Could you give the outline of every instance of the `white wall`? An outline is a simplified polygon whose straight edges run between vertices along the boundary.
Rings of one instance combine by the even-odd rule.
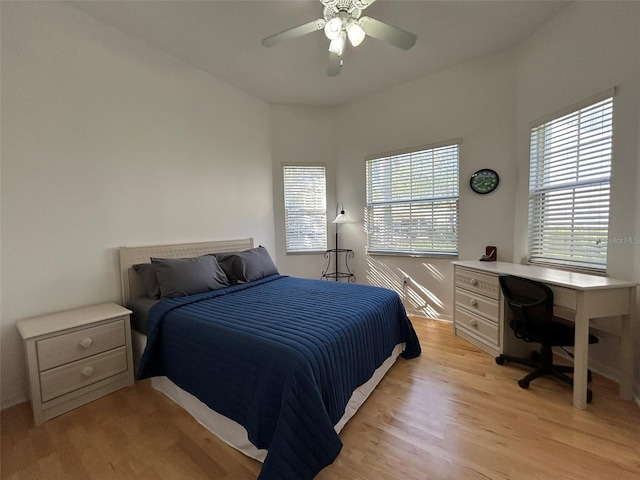
[[[351,214],[363,221],[365,205],[365,156],[455,139],[462,139],[460,154],[460,204],[459,259],[479,259],[486,245],[497,245],[499,260],[512,260],[512,224],[516,174],[513,156],[515,133],[515,75],[513,54],[507,52],[445,70],[356,101],[340,109],[338,127],[346,135],[338,135],[337,168],[337,192]],[[450,319],[452,315],[452,258],[443,259],[382,256],[366,256],[364,222],[343,230],[346,234],[343,244],[355,250],[354,266],[359,280],[388,287],[406,294],[405,303],[409,310],[434,318]],[[469,177],[477,170],[484,167],[493,168],[500,174],[501,182],[497,190],[487,195],[477,195],[469,187]],[[413,279],[406,291],[401,290],[405,273]]]
[[[640,100],[640,30],[639,26],[640,4],[635,2],[576,2],[537,32],[523,45],[518,56],[518,142],[517,159],[520,166],[518,197],[518,214],[516,218],[516,256],[524,256],[526,249],[526,203],[528,171],[524,168],[529,163],[529,123],[540,117],[582,100],[614,86],[619,88],[614,100],[614,132],[611,207],[609,231],[610,238],[632,237],[635,233],[635,223],[637,164],[637,119]],[[607,273],[612,277],[631,278],[634,264],[628,260],[634,253],[634,245],[610,243],[608,249]]]
[[[251,237],[273,251],[275,247],[269,106],[60,2],[2,2],[2,83],[1,87],[2,183],[1,251],[2,263],[2,407],[24,400],[26,391],[23,351],[15,324],[19,319],[68,308],[106,301],[120,301],[120,282],[117,267],[117,246]]]
[[[280,273],[299,277],[318,278],[326,267],[326,260],[322,254],[287,254],[284,215],[283,163],[302,164],[324,164],[327,184],[327,218],[330,223],[335,216],[335,144],[332,140],[336,137],[335,116],[335,108],[322,108],[273,105],[271,109],[271,153],[273,160],[274,200],[276,240],[276,253]],[[333,247],[334,230],[329,226],[328,241],[328,249]]]
[[[640,256],[638,206],[640,199],[638,179],[640,172],[638,137],[640,106],[640,2],[576,2],[553,19],[531,37],[521,48],[518,55],[517,84],[517,148],[516,155],[519,171],[514,234],[515,257],[518,262],[526,253],[526,235],[529,147],[529,123],[543,116],[575,103],[614,86],[619,88],[614,100],[614,126],[611,204],[607,261],[607,274],[612,277],[640,281]],[[600,344],[591,349],[591,361],[595,368],[613,378],[617,378],[619,337],[599,331]],[[640,385],[640,357],[636,356],[636,385]],[[640,342],[636,333],[636,345]]]

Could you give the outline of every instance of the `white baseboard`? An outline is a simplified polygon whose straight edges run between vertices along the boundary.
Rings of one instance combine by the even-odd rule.
[[[619,370],[610,366],[594,360],[589,358],[589,363],[588,368],[593,372],[597,373],[602,376],[619,384]],[[573,360],[566,352],[559,348],[555,349],[554,347],[554,355],[556,355],[567,360],[571,363],[573,363]]]
[[[20,396],[16,396],[6,399],[5,398],[0,407],[0,410],[4,410],[6,409],[22,403],[28,402],[30,400],[24,395],[18,395]]]
[[[423,311],[415,309],[406,309],[407,315],[414,317],[430,320],[441,321],[451,323],[453,323],[453,315],[443,315],[439,318],[435,318],[432,316],[427,316]]]
[[[619,370],[611,367],[600,362],[590,359],[589,362],[589,369],[602,376],[619,384]],[[633,388],[633,399],[638,406],[640,406],[640,384],[634,383]],[[565,352],[560,349],[556,351],[554,348],[554,354],[571,362],[574,361]]]

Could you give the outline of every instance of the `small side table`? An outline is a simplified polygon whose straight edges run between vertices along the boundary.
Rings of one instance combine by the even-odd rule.
[[[348,265],[348,259],[353,258],[354,254],[353,250],[349,249],[330,249],[325,251],[324,256],[327,260],[327,267],[322,273],[321,279],[334,279],[337,281],[342,278],[347,279],[348,282],[355,282],[356,278],[353,272]],[[340,271],[339,266],[339,258],[344,254],[344,264],[346,271]],[[332,258],[334,261],[334,271],[330,273],[329,269],[331,268]]]
[[[114,303],[106,303],[97,305],[50,314],[19,321],[17,327],[24,342],[29,379],[31,403],[36,425],[134,383],[130,322],[131,311]]]

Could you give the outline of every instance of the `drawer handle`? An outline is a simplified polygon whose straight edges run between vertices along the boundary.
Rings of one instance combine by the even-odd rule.
[[[471,299],[470,301],[470,305],[475,307],[476,306],[478,305],[478,301],[475,299]]]
[[[473,319],[469,321],[470,325],[470,326],[475,327],[477,327],[478,323],[475,319]]]
[[[470,284],[474,286],[477,286],[478,284],[478,280],[475,278],[473,278],[470,280]]]
[[[83,375],[86,377],[90,377],[94,372],[94,367],[92,366],[85,366],[81,371],[82,375]]]
[[[88,337],[84,338],[78,344],[85,349],[88,348],[92,345],[93,341],[92,338]]]

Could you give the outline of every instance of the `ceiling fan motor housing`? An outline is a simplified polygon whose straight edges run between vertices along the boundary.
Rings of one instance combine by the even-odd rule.
[[[350,20],[357,21],[360,17],[362,13],[361,9],[356,7],[352,0],[339,0],[337,1],[329,1],[328,3],[322,2],[326,5],[323,10],[323,14],[324,18],[327,22],[334,18],[338,17],[342,19],[344,25]]]

